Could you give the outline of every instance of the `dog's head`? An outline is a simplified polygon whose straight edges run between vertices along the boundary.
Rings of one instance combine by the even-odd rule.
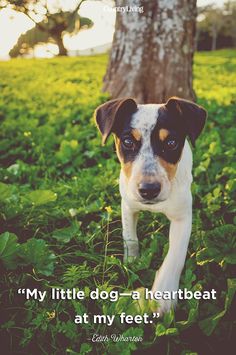
[[[188,136],[193,146],[195,145],[195,141],[200,134],[204,126],[207,114],[203,108],[192,102],[180,98],[172,97],[164,104],[154,104],[138,105],[132,98],[128,98],[112,100],[98,107],[95,113],[95,119],[102,136],[103,145],[112,132],[114,135],[117,154],[128,185],[128,191],[132,198],[142,203],[153,204],[167,199],[171,190],[171,185],[176,173],[179,160],[180,160],[186,137]]]

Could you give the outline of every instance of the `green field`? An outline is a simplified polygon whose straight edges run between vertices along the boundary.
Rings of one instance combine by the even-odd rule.
[[[186,263],[179,286],[191,290],[209,290],[213,288],[217,290],[217,300],[203,301],[192,300],[180,302],[175,312],[171,312],[162,319],[149,325],[122,325],[116,320],[112,327],[91,324],[74,324],[75,314],[117,314],[123,311],[132,314],[144,312],[148,306],[145,302],[140,306],[125,299],[115,302],[87,299],[80,301],[53,301],[48,297],[42,302],[27,300],[16,292],[20,287],[50,291],[51,287],[66,288],[79,287],[86,295],[97,287],[101,290],[132,290],[142,287],[151,287],[155,273],[168,249],[168,224],[165,216],[142,213],[139,221],[138,232],[141,245],[141,257],[135,264],[123,265],[120,211],[120,200],[118,188],[119,167],[111,138],[104,148],[92,118],[93,110],[109,96],[100,92],[107,62],[106,56],[28,60],[18,59],[0,63],[0,182],[0,238],[2,330],[4,336],[7,354],[127,354],[149,351],[158,354],[229,354],[227,348],[233,340],[233,330],[235,326],[235,304],[233,300],[236,284],[234,269],[236,262],[235,191],[236,91],[236,51],[224,50],[211,53],[199,53],[195,55],[194,82],[198,102],[208,109],[208,123],[194,150],[194,182],[192,186],[194,201],[193,229]],[[143,343],[119,342],[92,343],[89,339],[93,333],[143,336]]]

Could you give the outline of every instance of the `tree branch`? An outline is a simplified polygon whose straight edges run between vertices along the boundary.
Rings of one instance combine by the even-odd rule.
[[[38,28],[43,31],[47,31],[41,23],[35,21],[35,19],[30,15],[29,11],[30,11],[27,7],[23,6],[23,10],[22,12],[32,21],[33,21]]]
[[[82,4],[82,3],[86,1],[87,0],[81,0],[78,4],[74,11],[72,12],[69,18],[71,21],[75,15],[76,15]]]
[[[0,10],[1,10],[8,7],[9,4],[2,5],[0,2]]]

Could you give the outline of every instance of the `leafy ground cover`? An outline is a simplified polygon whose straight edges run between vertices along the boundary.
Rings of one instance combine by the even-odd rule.
[[[235,273],[236,253],[235,201],[236,79],[236,51],[224,50],[211,53],[200,53],[195,55],[194,72],[195,76],[194,85],[199,103],[205,106],[209,113],[208,121],[204,134],[199,138],[194,154],[194,182],[192,187],[194,199],[193,229],[186,263],[179,286],[191,290],[204,290],[217,289],[217,300],[202,301],[194,300],[180,302],[175,312],[171,312],[162,319],[149,325],[122,325],[116,320],[113,326],[74,323],[74,314],[115,314],[122,311],[135,313],[135,305],[123,300],[117,303],[100,300],[95,302],[87,298],[82,301],[53,301],[48,298],[43,302],[25,299],[16,293],[18,288],[34,288],[50,291],[51,287],[66,288],[77,287],[87,293],[97,287],[101,290],[132,290],[141,287],[151,287],[155,272],[168,249],[168,223],[164,216],[142,213],[138,229],[141,246],[141,257],[134,265],[123,265],[120,213],[120,199],[118,189],[119,168],[111,139],[106,147],[102,147],[92,116],[94,109],[109,96],[100,92],[107,61],[107,56],[42,60],[15,60],[0,63],[0,119],[1,123],[0,140],[0,236],[2,332],[6,349],[4,353],[16,354],[125,354],[149,352],[161,354],[206,354],[229,353],[235,327],[235,302],[233,298],[236,285]],[[114,333],[126,336],[143,336],[143,343],[93,343],[89,339],[93,333],[106,334]],[[137,312],[144,312],[144,305]]]

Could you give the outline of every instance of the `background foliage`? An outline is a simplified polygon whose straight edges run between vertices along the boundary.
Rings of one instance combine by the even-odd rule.
[[[32,300],[25,302],[22,296],[17,295],[17,288],[36,288],[49,291],[51,287],[68,288],[77,287],[87,293],[97,287],[101,290],[129,290],[141,287],[151,287],[156,269],[161,263],[168,247],[168,224],[165,217],[142,212],[138,230],[141,247],[141,258],[133,265],[123,265],[120,214],[120,199],[118,189],[119,165],[115,156],[112,139],[106,147],[102,147],[92,116],[95,107],[107,99],[100,91],[107,60],[106,56],[41,60],[14,60],[0,64],[0,118],[1,122],[0,169],[0,229],[1,290],[1,304],[3,309],[2,326],[6,348],[11,354],[17,352],[32,354],[102,354],[126,354],[153,351],[163,354],[222,353],[230,349],[235,325],[235,304],[233,300],[236,284],[233,272],[236,245],[234,220],[235,176],[235,142],[236,64],[235,51],[224,50],[215,52],[196,54],[194,69],[195,77],[194,84],[199,103],[208,108],[209,116],[207,126],[194,151],[194,182],[192,187],[194,198],[194,215],[192,235],[185,268],[182,275],[180,287],[192,290],[217,290],[217,300],[203,301],[192,300],[180,302],[175,313],[171,312],[161,320],[148,326],[122,325],[117,321],[112,328],[90,324],[74,325],[74,314],[113,314],[123,310],[127,313],[135,312],[135,306],[123,300],[117,304],[107,301],[52,301],[48,298],[42,303]],[[93,343],[88,340],[94,332],[101,334],[117,333],[126,336],[143,336],[143,343]]]
[[[199,50],[213,50],[217,49],[224,48],[236,47],[236,24],[235,20],[236,12],[236,0],[230,0],[225,2],[221,6],[217,6],[216,2],[202,7],[198,7],[198,12],[197,31],[195,40],[196,42],[196,48]]]
[[[56,43],[59,51],[57,55],[68,55],[68,51],[63,42],[63,38],[66,33],[72,35],[77,34],[80,30],[92,27],[93,23],[90,19],[79,16],[78,12],[81,6],[87,0],[78,0],[74,1],[74,6],[66,12],[60,1],[56,1],[18,0],[0,0],[0,9],[12,9],[25,15],[35,23],[35,26],[20,36],[15,44],[11,49],[9,53],[10,57],[25,56],[34,56],[33,50],[35,46],[47,43]],[[226,48],[236,48],[236,0],[227,0],[220,4],[215,2],[197,7],[198,16],[197,17],[196,27],[195,46],[196,50],[205,51]]]

